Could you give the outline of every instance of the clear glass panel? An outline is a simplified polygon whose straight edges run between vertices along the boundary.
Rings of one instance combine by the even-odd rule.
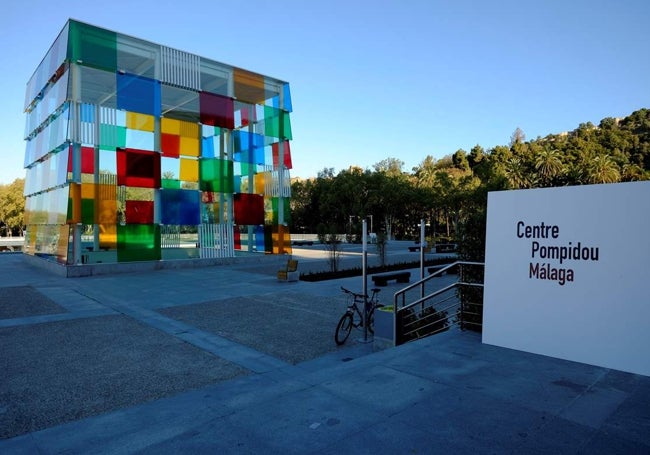
[[[67,71],[58,79],[57,83],[49,88],[43,98],[39,101],[27,115],[25,138],[26,138],[64,103],[67,97],[69,76],[69,71]]]
[[[79,101],[111,108],[117,108],[117,81],[115,72],[111,72],[84,66],[78,66],[79,75],[80,99]]]
[[[161,88],[162,104],[162,115],[167,118],[182,120],[198,123],[200,119],[199,111],[200,113],[199,93],[194,91],[163,84]]]
[[[233,70],[229,67],[207,59],[201,58],[201,90],[203,91],[225,96],[233,96],[229,89],[229,82],[232,78]]]
[[[146,77],[152,79],[156,78],[156,70],[155,72],[156,63],[160,58],[160,46],[152,43],[120,34],[117,37],[117,69],[123,72]]]
[[[68,35],[69,25],[66,24],[38,67],[30,79],[27,85],[24,109],[26,109],[39,94],[43,89],[64,61],[66,57],[68,42]]]

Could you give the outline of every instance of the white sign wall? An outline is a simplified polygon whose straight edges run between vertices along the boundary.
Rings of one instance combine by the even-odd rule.
[[[497,192],[488,194],[483,343],[501,346],[650,376],[650,182],[626,183]]]

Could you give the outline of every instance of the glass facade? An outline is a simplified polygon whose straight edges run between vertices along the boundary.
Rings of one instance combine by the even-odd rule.
[[[145,261],[173,259],[232,257],[237,250],[277,254],[290,253],[289,213],[291,154],[289,142],[292,138],[290,115],[292,108],[288,83],[191,54],[72,20],[68,21],[28,83],[25,97],[26,239],[25,252],[68,264]]]

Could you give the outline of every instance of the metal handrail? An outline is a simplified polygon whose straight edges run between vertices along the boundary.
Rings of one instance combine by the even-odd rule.
[[[420,305],[424,306],[425,302],[452,289],[462,286],[479,287],[484,287],[484,283],[475,283],[460,281],[461,272],[460,267],[464,265],[475,266],[484,266],[483,262],[460,261],[456,261],[436,271],[428,276],[421,279],[396,292],[393,297],[394,337],[394,344],[397,345],[398,323],[398,313],[405,311],[415,306]],[[424,286],[424,283],[435,277],[439,276],[453,267],[459,267],[459,280],[452,284],[439,289],[408,304],[405,304],[405,296],[407,292],[417,287]],[[445,311],[461,304],[458,302],[447,307],[440,311]],[[398,300],[401,295],[402,299],[402,307],[398,307]],[[433,322],[437,322],[444,319],[449,320],[450,316],[445,317]],[[478,323],[469,322],[465,323],[476,325]],[[442,300],[442,302],[446,301],[447,299]]]

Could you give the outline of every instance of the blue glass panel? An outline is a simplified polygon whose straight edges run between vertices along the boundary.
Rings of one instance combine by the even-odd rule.
[[[234,147],[234,157],[235,161],[253,164],[264,164],[264,137],[263,135],[239,131],[233,131]]]
[[[161,219],[161,224],[186,225],[196,225],[200,224],[200,192],[193,190],[171,189],[163,189],[160,191],[161,197],[162,216]]]
[[[292,104],[290,90],[289,84],[288,83],[283,86],[283,94],[284,100],[283,98],[284,105],[283,107],[285,111],[290,112],[292,112]]]
[[[117,76],[117,108],[129,111],[153,115],[159,117],[161,114],[161,86],[159,81],[143,77],[118,73]]]
[[[95,106],[91,104],[84,104],[86,103],[80,105],[80,111],[81,121],[83,122],[94,123],[95,119]]]
[[[215,142],[216,137],[203,137],[202,140],[201,156],[205,158],[215,158]]]
[[[259,225],[255,226],[255,234],[254,232],[255,240],[255,244],[257,251],[265,251],[265,230],[263,225]]]

